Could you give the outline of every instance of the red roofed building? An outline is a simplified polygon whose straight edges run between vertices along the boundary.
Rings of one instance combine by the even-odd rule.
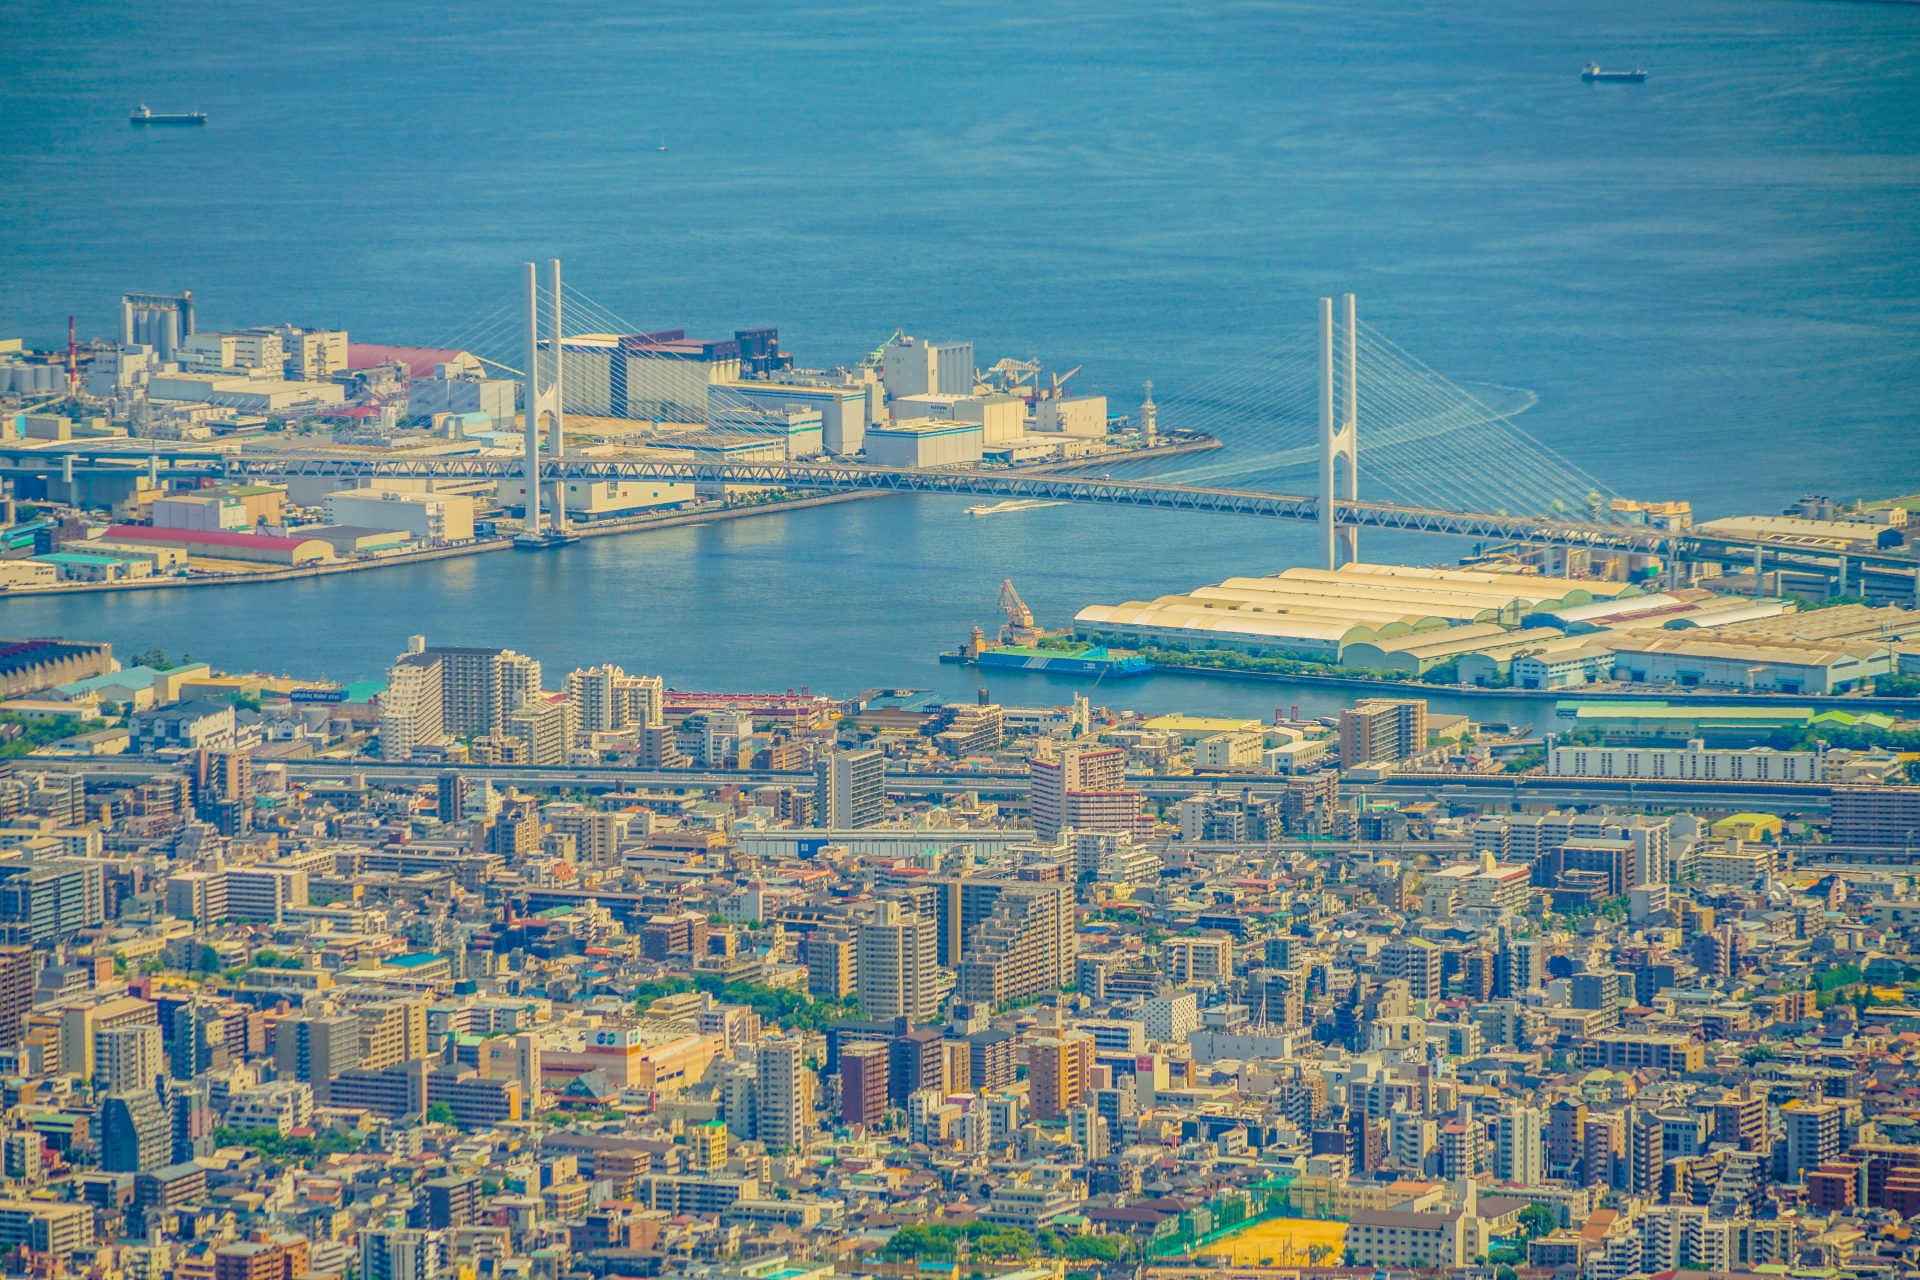
[[[367,369],[378,365],[397,362],[408,366],[411,378],[433,378],[436,364],[456,365],[464,372],[480,375],[484,372],[480,361],[466,351],[356,343],[350,343],[348,351],[348,369]]]
[[[141,525],[115,525],[108,530],[105,539],[112,542],[160,544],[184,548],[189,556],[293,565],[332,562],[335,558],[332,545],[324,540],[295,536],[283,537],[230,531],[164,528]]]

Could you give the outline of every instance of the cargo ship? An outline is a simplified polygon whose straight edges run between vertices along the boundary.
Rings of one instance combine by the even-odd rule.
[[[1647,74],[1644,70],[1624,71],[1604,71],[1597,63],[1590,63],[1583,69],[1582,80],[1589,83],[1603,82],[1640,83],[1646,80]]]
[[[1050,633],[1039,628],[1009,579],[1003,582],[998,601],[1009,619],[1000,632],[998,644],[989,644],[981,628],[975,625],[967,643],[958,650],[939,654],[940,662],[1063,674],[1121,678],[1148,673],[1154,668],[1143,656],[1127,651],[1114,651],[1100,645],[1071,639],[1064,633]]]
[[[204,125],[207,121],[207,114],[198,112],[163,114],[152,112],[144,103],[130,117],[130,122],[135,125]]]

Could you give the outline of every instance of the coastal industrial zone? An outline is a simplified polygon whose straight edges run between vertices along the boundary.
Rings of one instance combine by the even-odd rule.
[[[310,474],[275,483],[223,483],[202,473],[226,458],[295,455],[324,462],[518,459],[527,414],[518,374],[464,350],[351,343],[348,333],[280,326],[221,333],[196,332],[192,295],[123,297],[119,339],[32,353],[17,340],[0,343],[0,457],[7,462],[14,505],[0,534],[0,586],[12,594],[242,580],[506,548],[527,529],[527,479]],[[564,423],[545,444],[578,460],[683,460],[740,463],[853,457],[873,466],[1022,468],[1215,447],[1218,441],[1156,429],[1150,395],[1142,424],[1109,412],[1106,396],[1070,394],[1067,374],[1008,358],[979,371],[971,342],[934,344],[898,332],[853,368],[797,371],[773,329],[751,329],[724,340],[693,340],[678,330],[633,335],[581,334],[543,343],[538,357],[549,365],[559,345]],[[553,479],[544,480],[534,511],[551,513],[551,540],[756,510],[805,496],[777,484]]]
[[[1790,513],[1701,522],[1683,504],[1621,502],[1612,520],[1665,535],[1668,551],[1485,539],[1459,565],[1296,567],[1151,600],[1092,604],[1048,630],[1007,582],[998,634],[959,632],[951,655],[990,686],[960,701],[919,690],[684,691],[602,660],[561,674],[530,653],[394,636],[360,683],[236,671],[79,637],[0,641],[0,1239],[8,1273],[44,1280],[829,1280],[1158,1280],[1212,1273],[1239,1280],[1625,1280],[1686,1270],[1799,1280],[1901,1280],[1920,1272],[1920,889],[1920,639],[1906,503],[1809,500]],[[11,517],[0,575],[19,592],[211,580],[559,535],[764,497],[676,482],[492,480],[354,480],[337,471],[254,485],[176,474],[179,454],[518,457],[515,387],[458,351],[365,346],[309,329],[195,333],[190,297],[127,296],[119,342],[7,361]],[[563,403],[575,453],[856,457],[898,469],[1065,467],[1093,455],[1202,445],[1007,363],[983,374],[969,348],[895,336],[857,369],[802,375],[766,330],[706,343],[671,334],[576,336],[562,345]],[[1143,714],[1124,707],[1128,676],[1175,668],[1240,681],[1258,715]],[[1053,672],[1085,687],[1052,706],[995,701],[990,684],[1009,670]],[[1350,693],[1337,715],[1306,715],[1261,683],[1287,677]],[[1532,723],[1493,723],[1439,710],[1491,691],[1540,711]],[[62,459],[133,458],[118,474]]]

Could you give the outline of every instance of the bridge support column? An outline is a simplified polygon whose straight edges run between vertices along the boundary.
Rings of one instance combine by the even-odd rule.
[[[525,484],[524,521],[523,537],[536,537],[540,531],[540,468],[538,427],[540,412],[538,385],[538,294],[537,271],[533,262],[525,265],[526,346],[523,387],[524,403],[524,458],[523,475]]]
[[[559,259],[550,259],[549,268],[552,318],[550,346],[553,357],[550,390],[552,396],[550,451],[553,460],[558,464],[564,457],[564,437],[562,399],[563,384],[561,266]],[[556,469],[556,489],[552,511],[552,527],[556,533],[564,533],[567,529],[565,482]]]
[[[525,263],[526,309],[525,433],[523,474],[527,490],[525,529],[517,542],[528,548],[548,545],[566,530],[564,497],[557,492],[552,516],[543,530],[540,516],[542,470],[540,452],[540,431],[543,418],[552,424],[550,452],[557,463],[562,450],[561,367],[561,308],[559,259],[550,260],[552,323],[550,343],[553,361],[552,373],[544,389],[541,385],[537,271],[534,263]]]
[[[1321,472],[1319,523],[1325,567],[1329,570],[1338,569],[1343,546],[1349,563],[1357,559],[1357,529],[1341,526],[1338,519],[1337,502],[1357,500],[1357,391],[1355,298],[1350,293],[1342,298],[1345,315],[1345,394],[1336,417],[1333,298],[1320,299],[1320,384]],[[1344,479],[1337,474],[1339,460],[1347,462]]]

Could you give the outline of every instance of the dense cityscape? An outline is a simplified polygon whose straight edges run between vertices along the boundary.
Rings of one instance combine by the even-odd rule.
[[[0,1280],[1920,1280],[1920,257],[1920,3],[1159,5],[429,6],[340,3],[325,7],[7,5],[0,65]]]
[[[1089,703],[1026,708],[869,689],[859,695],[685,693],[607,662],[550,681],[530,655],[412,639],[381,681],[346,687],[53,640],[9,645],[0,982],[9,1264],[45,1276],[799,1275],[1025,1268],[1038,1275],[1232,1264],[1236,1269],[1443,1268],[1464,1276],[1608,1279],[1678,1268],[1895,1275],[1913,1261],[1903,1217],[1920,1205],[1910,847],[1920,811],[1903,752],[1835,747],[1819,734],[1911,730],[1884,714],[1592,703],[1544,750],[1403,698],[1366,698],[1329,720],[1144,716]],[[1631,780],[1669,785],[1649,803],[1558,806],[1458,796],[1458,779]]]

